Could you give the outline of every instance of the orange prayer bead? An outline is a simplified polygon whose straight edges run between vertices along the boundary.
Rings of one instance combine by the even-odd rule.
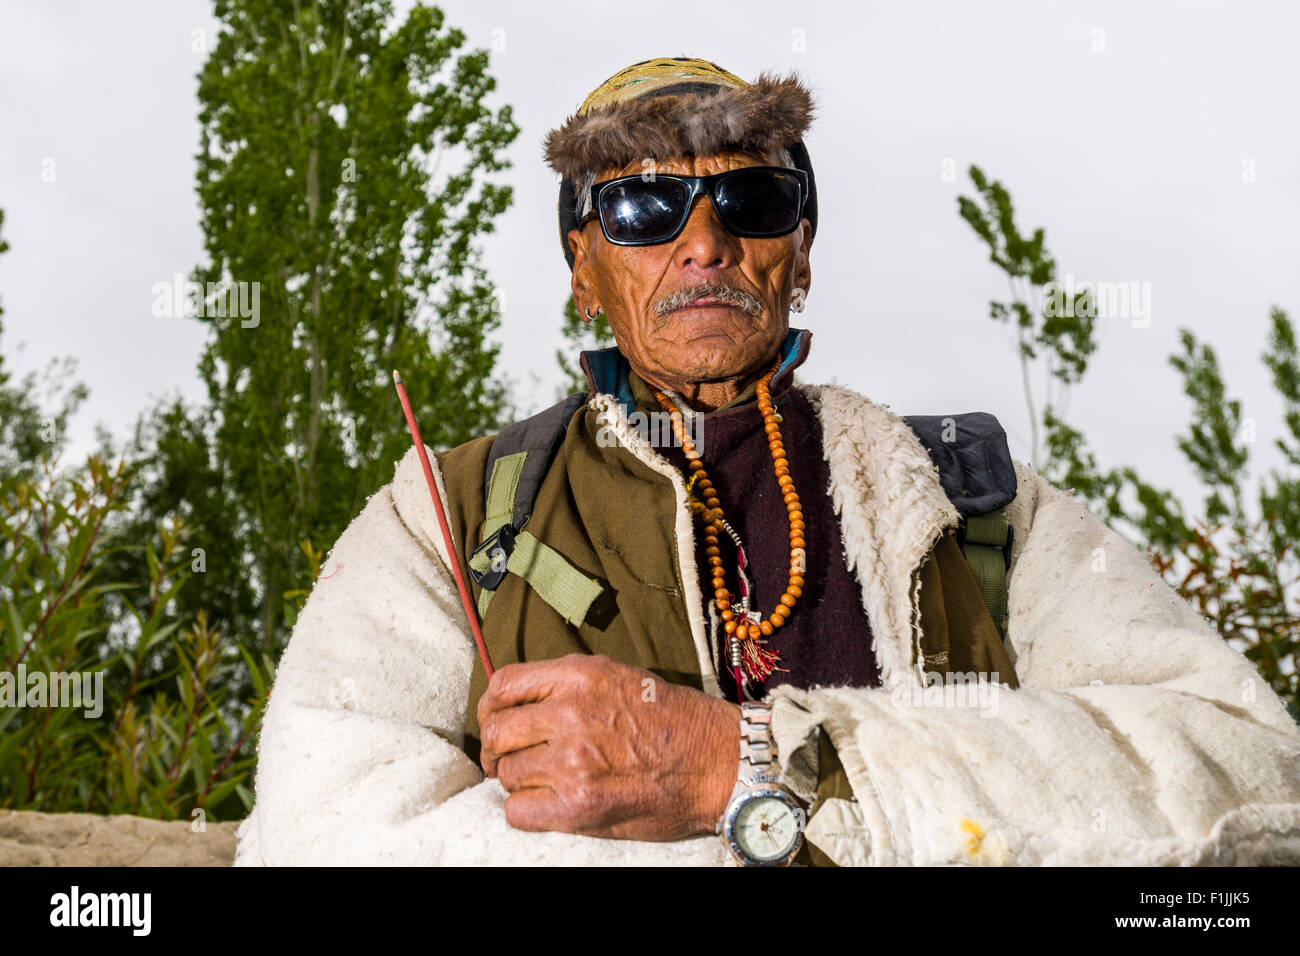
[[[774,473],[789,515],[791,550],[789,586],[767,619],[752,623],[738,621],[730,603],[731,595],[725,585],[726,578],[719,543],[724,517],[720,501],[694,446],[684,432],[684,415],[663,392],[655,392],[656,399],[669,416],[673,429],[689,461],[689,469],[693,477],[691,510],[702,517],[705,532],[704,539],[715,595],[715,606],[719,609],[725,632],[739,638],[756,641],[763,636],[768,636],[784,624],[798,597],[802,596],[804,561],[804,530],[803,515],[795,489],[780,432],[781,416],[776,412],[771,400],[770,385],[779,364],[779,358],[756,386],[756,396],[773,462]]]

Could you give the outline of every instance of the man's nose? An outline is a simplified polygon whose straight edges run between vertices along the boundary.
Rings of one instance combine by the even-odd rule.
[[[725,229],[716,214],[710,197],[706,195],[697,197],[686,224],[677,238],[674,256],[677,266],[682,269],[723,270],[733,265],[737,256],[736,238]]]

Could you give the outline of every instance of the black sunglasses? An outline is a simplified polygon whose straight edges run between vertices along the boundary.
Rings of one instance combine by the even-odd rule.
[[[789,234],[799,225],[809,192],[808,175],[804,170],[772,166],[753,166],[700,177],[654,174],[637,174],[593,184],[591,211],[578,222],[579,229],[598,217],[606,239],[613,244],[633,246],[657,244],[674,239],[684,228],[697,195],[707,194],[722,225],[732,234],[744,238],[772,238]]]

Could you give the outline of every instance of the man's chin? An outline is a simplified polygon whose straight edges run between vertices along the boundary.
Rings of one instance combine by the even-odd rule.
[[[713,384],[742,379],[755,372],[753,368],[738,365],[734,362],[710,362],[706,360],[698,363],[688,364],[678,369],[668,369],[664,370],[675,380],[692,384]]]

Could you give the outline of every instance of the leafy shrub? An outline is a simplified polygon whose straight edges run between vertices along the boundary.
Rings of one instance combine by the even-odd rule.
[[[188,818],[201,808],[207,818],[242,818],[253,803],[248,783],[255,757],[251,732],[262,714],[272,667],[231,644],[203,611],[190,621],[178,620],[169,610],[192,572],[185,564],[184,529],[179,523],[160,523],[155,540],[138,544],[114,539],[112,518],[124,508],[131,469],[92,457],[82,471],[62,475],[48,459],[33,474],[11,473],[0,479],[0,506],[5,532],[0,547],[0,681],[7,673],[11,695],[0,708],[0,805],[12,809],[136,814],[161,819]],[[115,548],[142,548],[150,571],[144,612],[128,600],[133,626],[115,631],[103,609],[106,599],[132,590],[132,584],[103,580],[102,568]],[[63,686],[76,685],[73,675],[82,675],[79,706],[53,706],[54,675],[65,675]],[[232,671],[245,669],[256,691],[249,700],[232,701],[223,690]]]

